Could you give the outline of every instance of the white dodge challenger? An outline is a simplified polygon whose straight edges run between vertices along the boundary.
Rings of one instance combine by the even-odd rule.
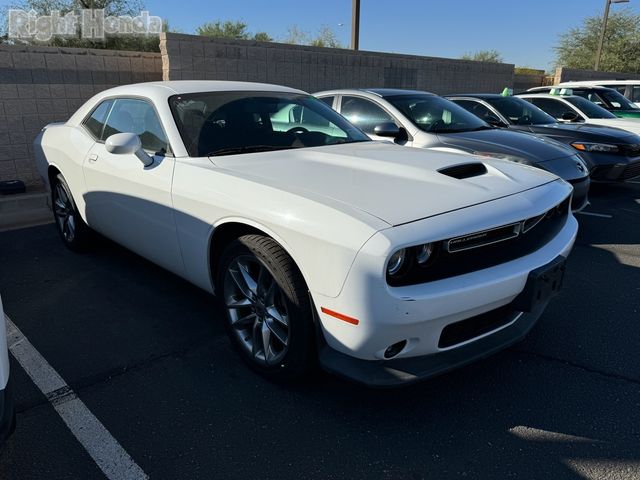
[[[551,174],[512,162],[407,148],[373,141],[324,103],[299,90],[272,85],[234,82],[184,81],[128,85],[101,92],[81,107],[66,123],[47,125],[34,142],[40,173],[50,187],[55,219],[62,241],[74,251],[86,248],[93,229],[222,299],[229,336],[248,365],[274,380],[301,377],[316,360],[327,370],[370,385],[389,386],[430,377],[502,349],[524,337],[562,284],[566,260],[576,237],[577,223],[569,209],[572,186]]]

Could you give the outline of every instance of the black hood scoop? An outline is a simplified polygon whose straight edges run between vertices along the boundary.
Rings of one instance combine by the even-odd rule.
[[[458,179],[464,179],[482,175],[487,173],[486,167],[483,163],[477,162],[469,163],[455,165],[437,170],[439,173]]]

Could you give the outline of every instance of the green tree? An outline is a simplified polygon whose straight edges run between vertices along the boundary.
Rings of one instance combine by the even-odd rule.
[[[468,60],[485,62],[496,63],[502,63],[503,59],[502,55],[496,50],[492,49],[493,50],[480,50],[473,53],[467,53],[463,54],[460,58],[464,60]]]
[[[283,39],[283,43],[303,45],[308,44],[309,41],[307,33],[302,30],[295,24],[288,27],[287,32],[287,36]]]
[[[600,65],[600,70],[621,72],[640,73],[640,16],[629,9],[624,9],[609,15],[604,41]],[[581,26],[573,28],[559,35],[558,45],[554,47],[556,54],[555,65],[581,69],[593,69],[603,22],[602,16],[587,17]]]
[[[245,22],[237,20],[236,21],[228,20],[224,21],[218,20],[214,22],[207,22],[196,28],[196,34],[204,36],[219,37],[229,38],[243,40],[274,41],[266,32],[258,32],[253,34],[248,30],[248,26]]]
[[[259,41],[267,42],[271,42],[274,40],[273,39],[268,33],[264,32],[260,31],[262,32],[256,32],[253,37],[254,40]]]
[[[321,47],[336,48],[343,48],[335,33],[331,28],[325,25],[319,29],[315,38],[312,38],[309,44],[313,46]]]
[[[306,32],[296,25],[289,26],[287,35],[283,40],[284,43],[303,45],[308,45],[320,47],[337,48],[344,48],[334,31],[328,26],[324,25],[313,35]]]

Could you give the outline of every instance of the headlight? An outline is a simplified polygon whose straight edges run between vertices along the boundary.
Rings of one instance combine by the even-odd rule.
[[[387,275],[390,277],[399,278],[411,274],[414,268],[419,267],[425,267],[431,264],[436,252],[436,244],[432,243],[426,243],[398,250],[392,254],[387,263]]]
[[[513,155],[494,152],[489,152],[477,151],[472,153],[476,155],[494,158],[506,160],[511,161],[522,164],[533,166],[533,162],[523,157]]]
[[[431,257],[433,253],[434,249],[434,245],[431,243],[421,245],[416,248],[416,259],[419,265],[426,265]]]
[[[571,144],[575,149],[581,151],[592,152],[613,153],[617,153],[619,150],[618,146],[609,144],[597,143],[593,143],[575,142]]]
[[[392,276],[398,274],[401,270],[406,260],[407,255],[406,254],[406,249],[402,249],[395,252],[389,259],[387,266],[387,271],[388,275]]]

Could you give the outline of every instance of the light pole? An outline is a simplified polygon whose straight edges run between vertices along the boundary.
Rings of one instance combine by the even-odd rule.
[[[360,0],[352,0],[352,17],[351,40],[351,50],[359,50],[359,40],[360,18]]]
[[[609,12],[610,4],[615,3],[627,3],[631,0],[605,0],[605,7],[603,20],[603,24],[601,29],[599,42],[597,50],[594,68],[595,71],[598,71],[603,47],[608,18]]]

